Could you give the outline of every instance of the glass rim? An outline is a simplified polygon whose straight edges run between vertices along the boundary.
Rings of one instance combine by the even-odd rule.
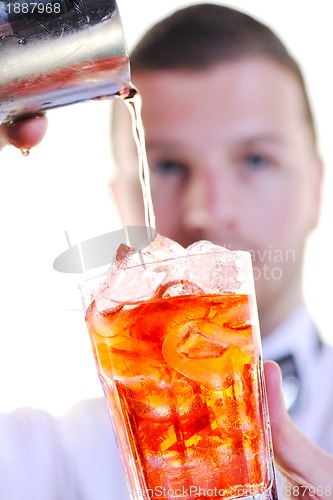
[[[165,263],[187,259],[202,257],[203,258],[210,255],[226,255],[241,256],[248,260],[252,264],[252,256],[250,250],[235,250],[223,249],[220,251],[214,251],[203,253],[183,254],[185,255],[174,256],[166,259],[139,263],[120,268],[117,268],[111,271],[111,266],[115,263],[113,262],[109,264],[107,269],[91,276],[86,277],[82,283],[79,286],[80,290],[86,284],[91,281],[107,277],[110,274],[117,271],[124,271],[137,268],[144,267],[144,268],[158,265],[162,265]],[[140,254],[139,251],[134,254]]]

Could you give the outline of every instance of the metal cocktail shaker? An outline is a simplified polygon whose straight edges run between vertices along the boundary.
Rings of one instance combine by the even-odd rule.
[[[120,95],[126,96],[130,91],[130,77],[129,58],[118,8],[115,0],[0,0],[0,122],[6,122],[53,108],[87,100]]]

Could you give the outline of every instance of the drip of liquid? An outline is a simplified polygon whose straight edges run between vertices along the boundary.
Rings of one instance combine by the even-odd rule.
[[[141,114],[142,104],[142,100],[138,91],[133,87],[131,87],[129,93],[124,99],[132,116],[132,130],[137,149],[139,162],[139,176],[142,192],[145,214],[145,224],[148,229],[150,241],[154,238],[155,218],[154,214],[151,194],[149,168],[146,151],[145,142],[144,131]]]
[[[25,157],[29,156],[30,152],[31,151],[27,148],[22,148],[21,150],[21,154]]]

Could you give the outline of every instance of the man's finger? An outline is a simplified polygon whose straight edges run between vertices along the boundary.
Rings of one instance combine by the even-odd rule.
[[[16,121],[11,124],[4,124],[1,126],[8,143],[9,143],[20,149],[26,149],[28,150],[42,141],[47,129],[47,119],[45,115],[39,115],[37,116]]]
[[[332,488],[332,497],[333,495],[333,457],[312,443],[292,422],[285,408],[281,387],[281,373],[277,364],[270,361],[264,363],[264,368],[269,409],[272,433],[274,453],[277,467],[283,477],[294,484],[298,484],[304,487],[310,487],[315,493],[317,488]]]

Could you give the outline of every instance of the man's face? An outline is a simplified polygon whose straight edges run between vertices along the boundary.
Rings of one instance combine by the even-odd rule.
[[[299,299],[303,250],[305,239],[309,231],[316,225],[319,201],[320,169],[311,139],[310,130],[305,121],[304,103],[298,83],[290,73],[275,63],[265,59],[249,58],[236,62],[224,63],[203,71],[147,71],[135,75],[133,80],[141,95],[143,103],[142,116],[145,130],[147,151],[151,174],[151,185],[158,232],[171,238],[186,246],[197,240],[204,239],[229,248],[250,250],[252,254],[259,310],[262,314],[277,301],[289,300],[291,304]]]

